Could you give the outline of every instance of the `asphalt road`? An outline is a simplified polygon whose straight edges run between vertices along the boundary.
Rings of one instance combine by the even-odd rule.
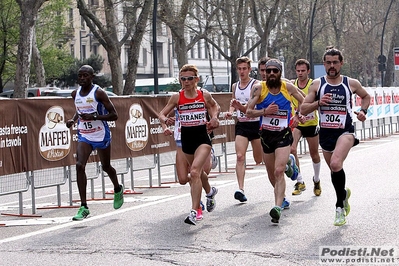
[[[399,155],[399,135],[366,141],[352,149],[344,165],[347,178],[347,186],[353,191],[350,199],[351,209],[346,225],[339,227],[333,225],[335,210],[335,195],[326,164],[322,162],[321,175],[322,193],[320,197],[314,196],[311,181],[313,171],[309,154],[300,157],[302,171],[307,188],[300,196],[291,196],[294,182],[287,178],[287,196],[291,203],[291,208],[284,211],[279,225],[273,225],[268,214],[274,203],[273,190],[268,180],[264,166],[253,166],[251,154],[248,152],[248,168],[246,172],[245,187],[248,202],[242,205],[233,198],[237,185],[233,168],[228,173],[212,173],[211,184],[220,190],[216,197],[217,207],[212,213],[204,212],[204,219],[195,226],[188,225],[183,222],[190,209],[189,187],[165,182],[165,188],[143,188],[149,182],[145,172],[135,181],[137,186],[144,186],[134,190],[143,194],[126,194],[124,207],[115,211],[112,207],[112,200],[98,200],[89,202],[91,217],[80,222],[74,222],[70,219],[76,212],[77,208],[39,209],[37,213],[41,218],[26,218],[7,216],[0,216],[0,265],[143,265],[147,266],[180,265],[320,265],[319,249],[328,246],[336,246],[360,248],[371,247],[393,248],[395,252],[391,265],[398,265],[399,229],[398,165]],[[55,203],[55,188],[37,190],[37,206],[49,206]],[[1,197],[0,209],[3,213],[15,211],[18,199],[16,195]],[[162,181],[174,181],[173,168],[164,169]],[[229,166],[234,167],[235,156],[228,156]],[[63,187],[63,198],[67,201],[67,190]],[[75,183],[74,198],[78,199]],[[362,265],[382,265],[371,262]],[[359,265],[357,261],[346,265]],[[95,186],[99,192],[100,183]],[[29,206],[28,198],[25,206]]]

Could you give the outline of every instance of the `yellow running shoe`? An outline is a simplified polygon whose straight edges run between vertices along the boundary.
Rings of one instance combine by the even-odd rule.
[[[303,183],[297,182],[294,186],[294,192],[293,190],[292,195],[299,195],[303,192],[301,191],[304,191],[306,190],[306,186],[305,183]]]
[[[317,182],[313,181],[314,183],[314,188],[313,192],[314,190],[314,195],[316,196],[320,196],[322,189],[321,191],[320,181]]]

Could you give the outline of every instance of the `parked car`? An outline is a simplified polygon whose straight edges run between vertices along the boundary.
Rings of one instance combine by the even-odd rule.
[[[230,76],[226,75],[224,76],[214,76],[213,82],[211,76],[207,76],[203,84],[202,88],[207,90],[210,92],[231,92]]]
[[[27,93],[28,97],[34,97],[41,96],[44,91],[52,91],[61,90],[60,88],[56,87],[36,87],[32,88],[28,88],[27,90]],[[1,93],[0,92],[0,97],[2,97],[13,98],[14,90],[8,90]]]
[[[41,96],[50,96],[67,97],[71,97],[71,93],[75,90],[73,89],[64,89],[60,90],[52,90],[44,91]],[[110,91],[106,91],[106,92],[109,97],[113,96],[117,96],[118,95]]]

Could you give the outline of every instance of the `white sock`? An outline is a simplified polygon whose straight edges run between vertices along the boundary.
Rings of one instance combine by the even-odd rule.
[[[314,178],[314,182],[318,182],[320,181],[319,174],[320,174],[321,162],[317,163],[313,163],[314,175],[313,180]]]
[[[302,183],[304,183],[303,180],[301,173],[299,171],[297,178],[297,182],[304,184]]]

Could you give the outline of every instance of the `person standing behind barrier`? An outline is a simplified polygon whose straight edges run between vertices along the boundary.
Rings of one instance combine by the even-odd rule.
[[[190,173],[190,167],[188,162],[182,150],[181,137],[181,129],[180,125],[179,116],[177,109],[175,107],[175,116],[168,118],[165,124],[161,124],[166,135],[173,134],[176,143],[176,159],[175,163],[177,176],[180,184],[184,185],[190,182],[189,171]],[[207,174],[205,175],[201,175],[202,186],[205,191],[210,191],[210,185],[208,179],[206,175],[209,175],[211,169],[215,169],[217,165],[217,159],[214,154],[212,149],[207,159],[205,162],[203,171]],[[201,200],[200,202],[200,208],[197,210],[196,219],[198,221],[203,219],[202,210],[205,208]],[[170,125],[174,125],[173,133],[168,126],[172,126]],[[211,132],[210,136],[212,140],[213,133]]]
[[[368,107],[370,102],[370,96],[362,86],[358,80],[341,75],[341,68],[343,64],[343,56],[340,50],[333,47],[328,47],[323,56],[323,63],[326,71],[326,75],[314,80],[311,85],[308,93],[300,109],[302,114],[309,114],[315,110],[319,110],[320,122],[320,129],[319,136],[324,158],[331,171],[331,178],[336,194],[337,199],[335,204],[336,212],[334,223],[335,226],[343,226],[346,222],[346,217],[350,211],[350,206],[348,201],[351,194],[350,188],[346,188],[346,177],[343,167],[343,163],[352,147],[360,143],[355,134],[352,116],[352,94],[355,93],[362,99],[360,112],[355,112],[359,121],[365,121]]]
[[[94,76],[94,71],[92,67],[88,65],[84,65],[79,69],[78,76],[78,82],[80,87],[71,94],[76,107],[76,111],[72,119],[66,121],[66,126],[69,128],[77,122],[78,139],[76,157],[77,157],[76,169],[77,175],[77,183],[81,202],[81,206],[76,214],[72,219],[76,221],[82,220],[90,214],[87,204],[86,194],[87,180],[85,169],[89,156],[93,150],[97,150],[100,158],[102,168],[108,175],[114,186],[114,198],[113,205],[114,209],[118,209],[124,204],[123,193],[123,185],[119,184],[116,171],[110,164],[111,142],[111,133],[107,121],[114,121],[118,119],[117,111],[104,90],[97,85],[92,83]]]
[[[249,142],[250,142],[253,150],[253,155],[255,162],[257,165],[262,163],[262,152],[259,133],[259,117],[250,118],[246,116],[246,105],[250,97],[250,93],[252,88],[258,81],[250,77],[251,65],[252,60],[247,57],[241,57],[236,60],[236,68],[240,80],[232,85],[232,98],[228,112],[225,113],[225,118],[231,118],[235,109],[237,112],[237,123],[235,127],[235,140],[236,162],[236,173],[238,184],[238,189],[234,194],[235,199],[241,202],[246,202],[247,198],[244,192],[244,182],[246,162],[246,154]]]
[[[165,124],[167,120],[167,116],[174,108],[178,109],[181,126],[181,134],[182,150],[190,166],[190,180],[192,204],[191,210],[184,223],[196,225],[196,219],[197,211],[200,207],[200,203],[202,188],[202,180],[208,178],[203,169],[206,162],[211,151],[211,140],[207,131],[217,128],[219,126],[218,113],[218,105],[212,96],[208,91],[202,90],[197,88],[197,84],[199,80],[198,71],[196,65],[186,64],[179,70],[179,75],[182,86],[182,90],[177,94],[172,95],[167,104],[159,114],[158,118],[160,119],[161,124]],[[211,187],[206,192],[207,201],[206,205],[208,213],[213,211],[216,205],[215,196],[218,191],[216,187]],[[207,120],[207,113],[209,114],[211,120]],[[163,132],[167,135],[167,131]]]
[[[319,138],[318,133],[319,129],[318,122],[318,114],[316,110],[304,117],[304,123],[299,122],[298,126],[292,128],[293,136],[293,143],[291,147],[291,152],[295,157],[299,171],[292,195],[300,195],[302,191],[306,190],[306,186],[301,174],[299,161],[297,153],[297,148],[301,137],[305,138],[308,144],[310,154],[312,161],[314,173],[313,178],[314,187],[313,191],[316,196],[320,196],[321,192],[320,180],[319,176],[321,163],[319,152],[318,150],[319,146]],[[295,69],[297,78],[291,82],[307,95],[309,87],[313,80],[309,78],[310,68],[310,63],[305,59],[298,59],[295,63]],[[293,113],[299,111],[297,102],[295,98],[292,99],[293,107]]]
[[[265,165],[271,183],[274,188],[275,202],[275,206],[270,210],[270,214],[272,223],[279,223],[283,202],[285,199],[285,193],[286,185],[284,175],[286,169],[286,165],[290,155],[290,147],[293,141],[291,129],[289,128],[291,117],[291,95],[298,100],[299,105],[303,102],[303,97],[292,83],[281,80],[282,64],[278,59],[269,59],[266,64],[266,80],[255,85],[252,91],[252,95],[247,105],[247,116],[252,117],[261,117],[261,143],[263,148]],[[299,119],[297,113],[293,119]]]

